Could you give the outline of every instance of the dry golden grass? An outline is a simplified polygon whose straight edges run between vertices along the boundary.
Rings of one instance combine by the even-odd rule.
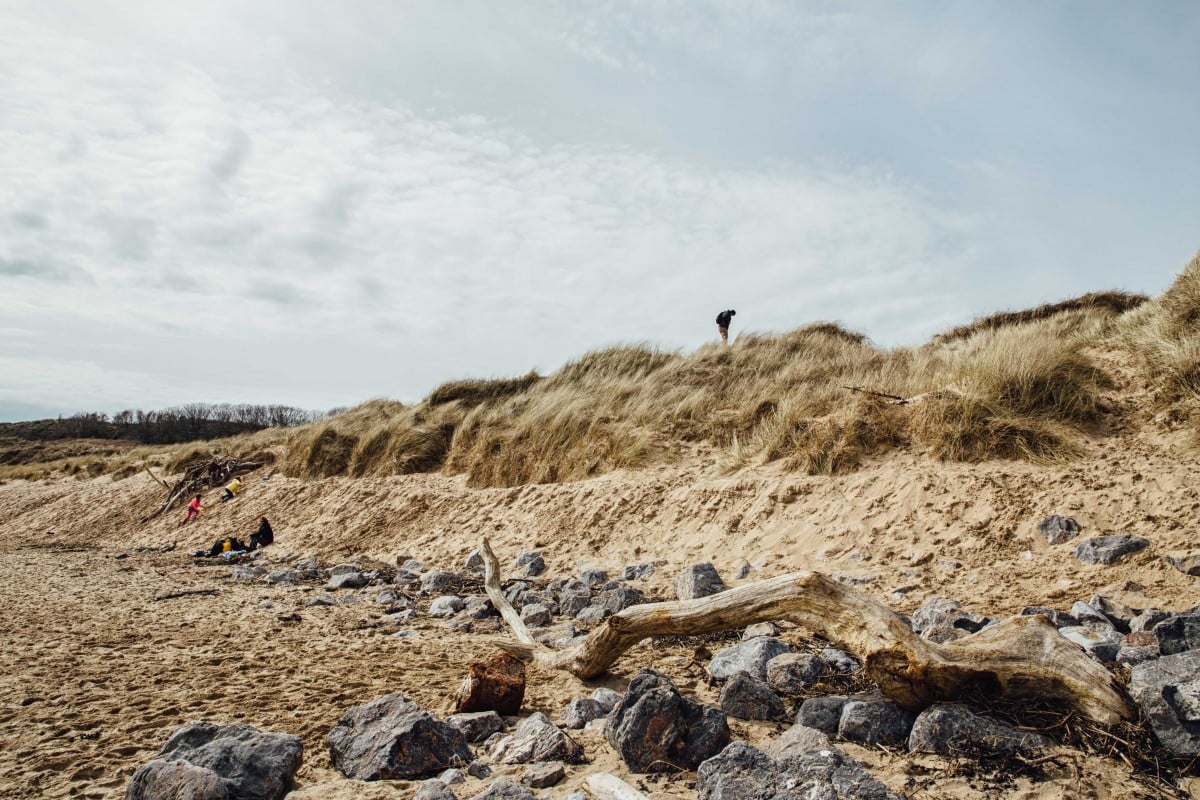
[[[1140,374],[1153,399],[1148,412],[1162,426],[1169,429],[1182,428],[1184,432],[1183,443],[1191,452],[1200,453],[1200,253],[1189,263],[1161,297],[1126,316],[1108,341],[1132,354],[1139,368]]]
[[[709,344],[688,355],[660,351],[642,344],[590,352],[550,376],[446,383],[415,407],[376,400],[296,432],[284,468],[297,476],[400,474],[441,470],[466,476],[470,486],[505,486],[581,479],[604,472],[669,460],[684,442],[705,442],[716,448],[719,468],[729,470],[757,461],[782,460],[787,467],[815,474],[838,474],[856,469],[866,457],[898,447],[916,446],[936,458],[973,461],[989,458],[1064,459],[1078,450],[1074,438],[1102,415],[1097,392],[1108,380],[1085,354],[1085,344],[1111,325],[1122,304],[1094,302],[997,326],[983,326],[968,335],[939,339],[923,347],[882,351],[860,334],[823,322],[777,335],[746,334],[729,346]],[[872,391],[900,397],[928,396],[924,404],[897,405]]]
[[[1047,319],[1067,312],[1097,310],[1113,315],[1119,315],[1139,307],[1150,300],[1145,295],[1116,291],[1107,291],[1086,294],[1079,297],[1016,312],[1001,312],[979,318],[966,325],[956,327],[935,337],[934,343],[945,343],[970,337],[979,332],[1014,326]]]

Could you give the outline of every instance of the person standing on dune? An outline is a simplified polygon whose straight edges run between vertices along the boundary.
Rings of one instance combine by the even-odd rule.
[[[726,310],[719,313],[716,318],[716,322],[721,339],[723,343],[728,344],[728,330],[732,317],[737,314],[735,310]]]

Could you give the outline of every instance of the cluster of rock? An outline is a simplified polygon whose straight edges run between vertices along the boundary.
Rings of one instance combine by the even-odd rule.
[[[327,738],[332,764],[350,778],[365,780],[424,779],[416,798],[448,800],[465,777],[491,778],[493,765],[528,765],[520,783],[501,776],[474,798],[526,798],[565,779],[565,766],[587,759],[572,730],[598,730],[632,773],[695,770],[699,797],[715,800],[749,797],[895,798],[894,794],[833,742],[843,741],[954,756],[1034,756],[1050,744],[1044,736],[1022,731],[956,704],[936,704],[914,715],[877,692],[829,694],[830,688],[849,687],[860,668],[852,656],[832,647],[798,653],[771,622],[748,627],[741,641],[714,654],[705,668],[721,687],[717,705],[706,705],[684,695],[666,676],[649,669],[636,674],[624,695],[603,688],[567,703],[556,723],[540,713],[518,718],[524,695],[524,666],[505,654],[475,663],[456,698],[457,713],[442,720],[398,693],[347,710]],[[1065,611],[1031,606],[1021,613],[1041,615],[1098,661],[1132,666],[1131,694],[1142,706],[1160,740],[1175,755],[1195,754],[1200,744],[1200,608],[1179,613],[1130,608],[1100,594]],[[326,593],[307,602],[313,606],[373,602],[385,608],[380,626],[400,627],[422,613],[463,631],[496,631],[502,624],[481,586],[482,558],[473,552],[461,573],[427,568],[409,557],[397,559],[398,566],[345,564],[322,567],[313,559],[272,571],[252,562],[234,567],[233,579],[276,583],[324,583]],[[246,727],[195,723],[176,732],[157,758],[136,772],[128,796],[139,800],[183,796],[181,787],[194,787],[198,798],[280,798],[300,762],[299,739],[282,734],[265,734]],[[547,580],[542,554],[528,550],[515,560],[504,594],[539,640],[556,648],[571,645],[582,632],[632,605],[655,600],[634,584],[654,574],[653,564],[627,565],[617,580],[598,567]],[[977,632],[994,621],[949,598],[933,598],[915,611],[909,621],[915,634],[943,644]],[[711,563],[687,567],[674,582],[676,598],[693,601],[725,590],[726,585]],[[1079,543],[1075,554],[1087,563],[1108,564],[1147,545],[1136,537],[1102,536]],[[763,751],[731,737],[728,718],[794,723]],[[1038,527],[1053,545],[1072,540],[1080,531],[1073,519],[1052,516]],[[239,745],[255,735],[272,744]],[[265,770],[277,784],[255,784]],[[1185,572],[1192,564],[1181,555],[1175,566]],[[262,753],[268,766],[252,766]]]

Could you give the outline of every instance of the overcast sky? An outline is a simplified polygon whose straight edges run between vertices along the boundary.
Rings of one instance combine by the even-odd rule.
[[[737,308],[734,330],[782,331],[815,320],[838,320],[886,346],[909,344],[974,317],[1110,287],[1159,294],[1200,246],[1200,4],[1192,2],[605,2],[160,0],[0,2],[0,420],[204,402],[282,403],[320,410],[382,396],[415,402],[444,380],[551,370],[591,349],[634,340],[686,351],[715,338],[714,314]]]

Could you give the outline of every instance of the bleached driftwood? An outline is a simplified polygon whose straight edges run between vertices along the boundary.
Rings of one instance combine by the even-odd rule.
[[[1041,616],[1020,616],[997,622],[964,639],[939,645],[918,637],[898,614],[875,600],[820,573],[803,571],[744,585],[711,596],[687,601],[646,604],[629,607],[607,619],[579,644],[560,651],[536,643],[500,589],[498,561],[485,538],[480,550],[485,562],[485,586],[490,598],[512,629],[519,642],[502,645],[505,650],[540,665],[569,672],[584,680],[602,673],[627,650],[646,637],[660,635],[697,635],[735,629],[761,621],[789,620],[859,656],[867,674],[887,696],[908,709],[917,710],[937,701],[963,699],[977,696],[1033,697],[1065,701],[1098,723],[1111,724],[1131,716],[1130,703],[1110,672],[1065,638]]]
[[[627,783],[608,773],[599,773],[588,776],[587,781],[587,789],[592,795],[600,800],[649,800],[648,796],[638,791]]]

